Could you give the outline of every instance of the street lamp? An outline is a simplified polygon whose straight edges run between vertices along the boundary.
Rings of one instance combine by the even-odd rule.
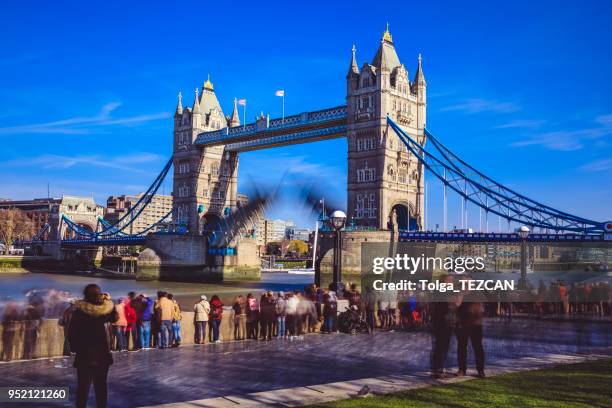
[[[527,270],[527,239],[531,230],[526,226],[522,226],[517,229],[517,232],[521,240],[521,277],[519,281],[519,289],[526,289],[527,285],[527,276],[526,278]]]
[[[329,216],[329,223],[335,232],[334,237],[333,266],[333,279],[332,283],[339,298],[343,296],[342,278],[341,271],[342,264],[341,249],[342,242],[341,237],[341,230],[345,225],[347,217],[345,213],[340,210],[336,210]]]

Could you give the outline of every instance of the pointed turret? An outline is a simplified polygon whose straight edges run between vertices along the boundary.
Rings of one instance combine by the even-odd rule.
[[[208,115],[212,109],[216,109],[220,112],[222,112],[219,102],[214,91],[214,87],[209,74],[207,79],[204,83],[202,87],[202,91],[200,101],[200,108],[202,113]]]
[[[233,127],[240,126],[240,122],[239,117],[237,105],[237,98],[234,98],[234,106],[230,121],[230,127]]]
[[[201,113],[200,112],[199,91],[198,88],[196,88],[195,91],[195,97],[193,106],[192,110],[193,114]]]
[[[382,40],[391,43],[393,43],[392,36],[389,31],[389,24],[387,21],[386,25],[386,29],[383,35],[383,36]]]
[[[397,54],[392,40],[392,36],[389,31],[388,24],[381,40],[381,43],[373,60],[371,64],[379,69],[392,70],[396,67],[401,65],[399,58]]]
[[[354,75],[358,76],[359,74],[359,69],[356,60],[356,49],[355,45],[353,45],[352,50],[352,58],[350,66],[348,72],[347,77]]]
[[[203,89],[206,90],[208,90],[214,92],[214,87],[210,79],[210,74],[208,74],[208,78],[207,79],[203,85]]]
[[[418,59],[418,63],[417,70],[415,74],[414,81],[415,86],[420,87],[425,87],[426,83],[422,68],[422,57],[420,53],[419,52]]]
[[[175,115],[180,115],[183,113],[182,100],[182,94],[179,90],[178,97],[178,101],[176,109]]]

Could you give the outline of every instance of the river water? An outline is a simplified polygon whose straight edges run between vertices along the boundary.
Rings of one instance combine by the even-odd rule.
[[[215,294],[219,296],[225,305],[230,305],[234,297],[241,294],[245,297],[248,293],[259,294],[265,290],[278,291],[303,290],[304,286],[314,283],[314,275],[298,275],[283,273],[263,273],[260,281],[228,282],[215,284],[157,281],[142,281],[55,274],[35,273],[25,274],[0,274],[0,308],[8,301],[24,302],[29,291],[37,291],[45,294],[57,291],[62,292],[61,297],[82,297],[83,288],[88,284],[93,283],[97,284],[114,299],[124,296],[131,291],[142,293],[155,297],[157,290],[163,290],[173,294],[184,309],[194,304],[202,294],[206,294],[209,298]]]

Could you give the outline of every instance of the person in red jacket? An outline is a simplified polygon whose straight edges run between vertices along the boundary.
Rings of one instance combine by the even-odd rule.
[[[220,326],[222,318],[223,310],[223,305],[220,299],[217,295],[213,295],[211,299],[210,305],[211,309],[209,315],[209,319],[212,323],[213,333],[213,337],[212,341],[216,343],[220,343],[221,341],[219,337]]]
[[[126,297],[123,303],[124,305],[124,311],[127,325],[126,330],[125,343],[127,349],[131,338],[132,342],[132,347],[130,351],[138,351],[138,345],[136,341],[135,342],[136,336],[136,329],[137,317],[136,312],[132,304],[132,300],[130,297]]]

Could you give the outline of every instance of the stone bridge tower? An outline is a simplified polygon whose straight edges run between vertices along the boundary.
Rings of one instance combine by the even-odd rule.
[[[200,147],[193,144],[199,133],[240,125],[235,102],[232,118],[225,117],[222,110],[209,77],[200,90],[196,89],[193,106],[182,109],[182,95],[180,93],[174,119],[174,151],[173,219],[187,224],[190,234],[197,235],[201,233],[207,221],[222,217],[230,213],[237,206],[237,181],[238,157],[236,153],[225,152],[224,146]]]
[[[424,213],[424,168],[387,125],[386,120],[387,114],[420,144],[425,144],[424,130],[426,121],[426,84],[419,55],[417,68],[413,81],[409,81],[409,73],[398,57],[392,38],[387,26],[378,49],[371,64],[365,62],[360,70],[356,61],[356,50],[353,46],[352,58],[347,76],[348,195],[347,210],[349,221],[362,226],[370,226],[380,229],[387,229],[391,220],[395,221],[400,229],[419,229],[423,227]]]

